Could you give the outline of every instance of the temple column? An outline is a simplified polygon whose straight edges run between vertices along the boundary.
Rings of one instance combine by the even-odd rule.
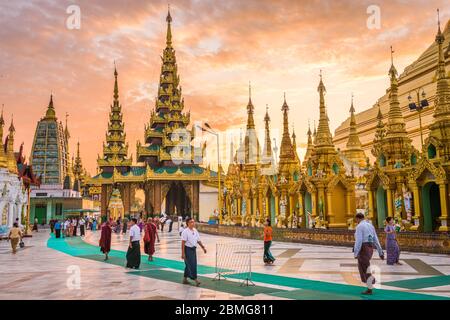
[[[387,197],[387,201],[388,217],[394,217],[393,199],[392,194],[393,190],[389,188],[389,189],[386,190]]]
[[[159,181],[155,181],[154,188],[154,211],[156,216],[160,216],[161,214],[161,203],[162,205],[161,198],[161,182]]]
[[[374,225],[376,225],[375,222],[376,218],[374,215],[374,203],[373,192],[374,191],[370,190],[368,192],[368,219],[370,219]]]
[[[324,221],[328,221],[328,223],[332,224],[336,222],[335,219],[335,215],[333,211],[332,200],[332,192],[327,192],[326,195],[326,202],[324,205],[323,219]]]
[[[193,185],[193,195],[194,203],[192,204],[193,210],[193,216],[196,217],[197,221],[199,218],[199,196],[199,191],[200,187],[199,185],[199,181],[194,181],[192,187]]]
[[[304,203],[303,194],[304,193],[300,192],[298,194],[298,202],[299,206],[298,219],[302,219],[300,220],[297,221],[300,222],[300,227],[306,227],[306,213],[304,209]]]
[[[441,183],[443,184],[439,184],[440,199],[441,205],[441,215],[439,218],[441,224],[438,230],[439,231],[444,232],[448,232],[449,230],[448,206],[447,188],[447,184],[445,183]]]
[[[413,231],[421,231],[423,226],[423,218],[421,214],[421,204],[420,197],[419,188],[417,184],[414,184],[411,188],[413,192],[414,210],[414,215],[412,216],[413,222],[413,226],[411,226],[410,230]]]
[[[8,226],[10,229],[13,225],[14,221],[14,204],[10,203],[9,202],[8,209]],[[46,220],[48,221],[51,219]]]
[[[289,221],[290,227],[293,227],[293,223],[295,219],[294,220],[294,216],[296,215],[296,202],[295,200],[296,196],[294,195],[289,195]]]
[[[275,197],[275,216],[277,221],[276,223],[277,228],[279,224],[279,197],[277,194]]]
[[[347,191],[346,194],[346,207],[347,215],[346,213],[347,218],[353,217],[354,213],[353,214],[352,202],[352,198],[351,200],[352,194],[350,191]]]
[[[265,219],[270,219],[271,217],[271,209],[270,204],[269,197],[266,196],[265,199]]]
[[[312,218],[315,218],[317,215],[317,196],[316,192],[312,193],[311,192],[311,197],[312,213],[311,211]]]
[[[259,218],[259,222],[261,225],[264,221],[264,213],[263,204],[265,200],[262,192],[259,192],[258,195],[258,204]]]

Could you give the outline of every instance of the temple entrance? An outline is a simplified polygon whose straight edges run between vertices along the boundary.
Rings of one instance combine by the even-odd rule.
[[[35,207],[35,218],[39,219],[38,220],[38,223],[41,224],[46,222],[47,212],[47,206],[43,204],[37,204]]]
[[[429,182],[423,186],[422,191],[422,207],[424,226],[424,232],[432,232],[438,228],[438,218],[441,213],[441,207],[439,190],[439,186],[434,182]]]
[[[385,218],[386,220],[387,202],[387,196],[386,191],[381,185],[377,187],[376,194],[376,206],[377,222],[378,228],[382,228],[384,224]]]
[[[192,208],[191,202],[188,197],[184,187],[181,183],[172,183],[168,192],[165,199],[165,211],[164,211],[167,215],[190,216],[192,212],[191,208]]]
[[[334,220],[333,224],[346,224],[346,190],[344,186],[343,186],[341,182],[339,182],[335,187],[333,190],[332,199],[332,208],[334,216]]]
[[[142,213],[142,218],[145,219],[149,217],[145,216],[149,214],[149,213],[146,207],[146,200],[145,191],[141,188],[135,188],[133,196],[131,200],[131,214],[136,216]]]
[[[310,219],[312,219],[312,200],[311,195],[309,192],[305,192],[304,201],[305,202],[304,207],[305,213],[304,211],[305,223],[306,227],[309,227],[310,225]]]

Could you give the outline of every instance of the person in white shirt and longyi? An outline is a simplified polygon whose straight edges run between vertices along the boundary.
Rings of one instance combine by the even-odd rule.
[[[182,258],[185,262],[185,268],[184,273],[183,284],[190,284],[188,278],[194,281],[198,287],[200,283],[197,278],[197,261],[196,248],[198,244],[203,250],[206,255],[207,250],[200,240],[199,232],[195,228],[195,221],[191,218],[187,218],[186,223],[187,227],[183,231],[181,235],[182,242],[181,246],[182,254]]]
[[[137,219],[133,218],[131,221],[130,236],[129,247],[126,255],[127,263],[126,268],[139,269],[141,258],[140,246],[141,234],[140,228],[137,225]]]
[[[355,232],[354,256],[358,261],[358,268],[362,282],[367,285],[367,290],[361,293],[365,295],[371,295],[375,279],[372,275],[370,269],[370,261],[372,257],[374,248],[376,248],[381,259],[384,260],[384,254],[376,233],[376,230],[370,222],[366,220],[364,214],[358,213],[355,218],[357,225]]]

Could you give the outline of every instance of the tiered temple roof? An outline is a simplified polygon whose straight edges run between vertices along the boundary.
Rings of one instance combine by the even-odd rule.
[[[155,109],[151,112],[150,121],[145,130],[145,144],[137,143],[137,158],[139,162],[145,162],[151,166],[159,167],[164,166],[191,165],[194,163],[194,154],[190,151],[191,147],[190,143],[193,138],[187,128],[190,122],[190,112],[184,113],[184,101],[180,84],[180,79],[177,71],[177,67],[175,51],[172,45],[172,35],[171,28],[172,18],[169,11],[166,19],[167,23],[166,46],[163,52],[162,59],[161,72],[159,82],[158,94],[155,103]]]
[[[113,103],[112,103],[109,117],[108,130],[106,136],[106,142],[103,146],[103,157],[97,160],[98,166],[101,170],[105,171],[112,172],[113,168],[117,168],[121,171],[127,171],[132,164],[132,159],[128,158],[128,145],[126,142],[126,135],[124,131],[124,126],[122,110],[122,106],[119,101],[118,78],[117,70],[115,67],[114,74],[115,79],[114,88]]]

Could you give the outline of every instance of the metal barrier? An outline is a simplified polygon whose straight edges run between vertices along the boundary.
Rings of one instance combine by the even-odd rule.
[[[251,246],[243,244],[226,242],[216,243],[216,276],[214,280],[218,280],[225,279],[230,276],[236,279],[241,279],[242,281],[241,285],[254,285],[251,279],[252,271],[251,272],[252,256]]]

